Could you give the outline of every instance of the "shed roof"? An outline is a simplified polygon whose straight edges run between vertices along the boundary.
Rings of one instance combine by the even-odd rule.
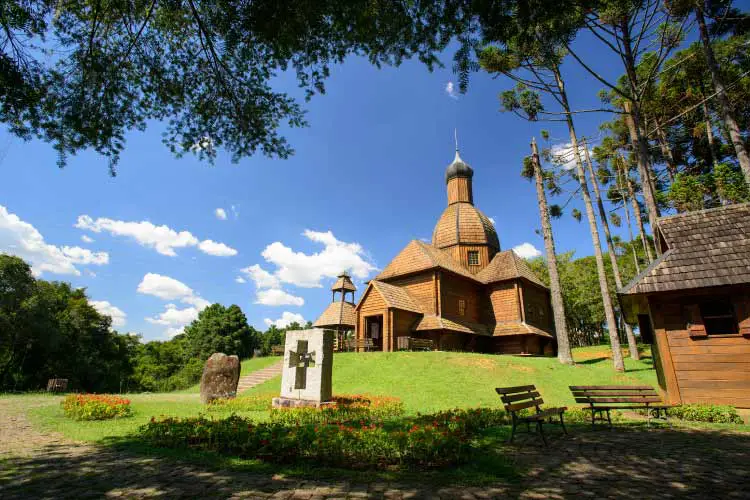
[[[354,328],[356,324],[356,315],[354,305],[348,302],[343,302],[343,310],[341,301],[337,301],[331,303],[313,324],[314,327],[319,328],[342,326]]]
[[[527,323],[519,321],[511,321],[498,323],[494,327],[492,335],[495,336],[506,336],[521,335],[534,334],[547,337],[553,337],[550,333]]]
[[[707,287],[750,283],[750,202],[712,209],[681,214],[660,218],[657,222],[657,230],[669,249],[618,292],[624,295],[632,295]]]
[[[488,330],[487,326],[475,323],[468,322],[461,320],[450,319],[443,316],[435,315],[426,315],[421,318],[414,328],[415,331],[444,330],[448,330],[463,333],[483,335],[491,335],[491,331]]]

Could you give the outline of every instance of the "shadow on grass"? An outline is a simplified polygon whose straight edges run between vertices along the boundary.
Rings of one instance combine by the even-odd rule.
[[[6,459],[0,463],[8,473],[0,473],[0,495],[3,499],[52,497],[103,496],[121,491],[126,496],[202,497],[207,496],[227,497],[240,492],[251,497],[261,496],[280,491],[325,489],[322,495],[343,497],[357,492],[382,498],[384,489],[393,488],[419,496],[445,495],[444,491],[493,491],[499,495],[573,496],[584,490],[593,492],[597,497],[627,495],[644,498],[685,496],[715,498],[746,494],[746,479],[750,474],[750,434],[711,430],[659,427],[649,429],[640,424],[619,425],[612,430],[573,424],[569,426],[570,437],[564,437],[558,427],[548,426],[549,448],[544,448],[536,434],[518,435],[515,445],[508,444],[509,428],[500,427],[484,431],[475,443],[479,451],[468,464],[446,470],[421,472],[355,471],[305,465],[285,466],[191,451],[152,448],[133,438],[110,439],[100,446],[54,444],[32,457]]]

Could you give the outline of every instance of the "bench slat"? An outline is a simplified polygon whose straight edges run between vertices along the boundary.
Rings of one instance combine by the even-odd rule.
[[[522,410],[528,408],[539,406],[543,404],[543,400],[541,399],[535,399],[528,401],[520,402],[522,403],[506,404],[505,407],[506,411],[511,412]]]
[[[607,391],[571,391],[574,396],[621,396],[619,395],[628,396],[658,396],[658,394],[655,390],[647,391],[619,390],[609,390]]]
[[[496,392],[500,395],[517,393],[535,391],[536,389],[534,385],[528,385],[524,386],[509,387],[501,388],[495,388]]]
[[[511,395],[501,396],[502,403],[512,403],[516,401],[520,401],[528,399],[532,399],[540,397],[540,392],[532,392],[528,393],[517,394]]]
[[[633,398],[623,397],[612,397],[590,398],[580,398],[576,397],[575,400],[578,403],[590,403],[595,405],[601,403],[655,403],[662,402],[662,399],[658,397],[645,397],[641,398],[637,397]]]
[[[650,386],[629,386],[607,385],[603,385],[599,386],[569,386],[570,391],[605,390],[655,390]]]

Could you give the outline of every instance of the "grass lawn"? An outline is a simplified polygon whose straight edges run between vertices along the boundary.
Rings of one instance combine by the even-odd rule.
[[[606,347],[590,347],[575,350],[574,356],[579,362],[574,366],[563,366],[555,358],[506,356],[447,352],[337,353],[334,358],[333,388],[336,394],[366,394],[395,396],[403,400],[407,413],[423,413],[458,407],[499,406],[499,399],[494,391],[494,387],[536,384],[547,404],[575,406],[567,385],[606,384],[656,384],[656,376],[647,350],[641,361],[626,360],[627,373],[615,373]],[[185,390],[171,393],[138,394],[126,395],[131,400],[134,415],[128,418],[106,421],[77,422],[65,418],[59,405],[60,397],[43,397],[41,401],[50,401],[30,409],[30,413],[35,422],[47,429],[59,432],[72,439],[84,441],[101,441],[109,438],[125,436],[135,431],[153,416],[195,416],[207,411],[198,398],[198,385]],[[268,394],[269,399],[280,392],[280,377],[276,377],[242,394]],[[242,375],[278,362],[280,357],[267,357],[242,361]],[[243,416],[263,420],[267,418],[267,412],[242,412]],[[230,413],[211,412],[216,418]]]
[[[414,353],[339,353],[334,356],[333,386],[336,394],[364,393],[399,397],[404,403],[407,413],[427,412],[458,407],[500,406],[499,399],[494,391],[494,387],[535,384],[548,404],[575,407],[568,385],[627,384],[657,385],[649,350],[642,352],[642,361],[625,360],[627,371],[623,374],[614,372],[607,347],[590,347],[574,350],[576,366],[563,366],[554,358],[522,357],[440,352]],[[316,467],[312,465],[279,466],[258,461],[189,451],[150,448],[130,436],[153,416],[195,416],[208,411],[198,400],[198,388],[194,387],[184,391],[171,393],[126,395],[131,399],[134,415],[128,418],[106,421],[78,422],[67,419],[60,408],[61,397],[44,395],[4,396],[29,400],[24,406],[33,423],[41,428],[59,432],[71,439],[126,447],[134,452],[244,471],[262,471],[293,475],[358,479],[375,474],[381,479],[411,479],[421,482],[445,482],[479,484],[502,477],[511,478],[517,474],[512,452],[504,442],[510,434],[507,427],[488,429],[480,438],[489,452],[470,463],[450,470],[414,473],[362,472]],[[279,376],[243,394],[277,395],[280,387]],[[242,375],[277,362],[281,358],[271,357],[243,361]],[[682,426],[750,431],[749,425],[697,424],[678,424]],[[240,412],[256,421],[268,419],[268,411]],[[216,418],[231,414],[226,411],[208,413]],[[644,425],[644,422],[631,422],[627,425]]]
[[[242,377],[247,375],[254,371],[263,369],[283,359],[280,357],[270,356],[268,357],[259,357],[247,359],[241,361],[241,372],[240,376]],[[200,391],[200,384],[195,385],[179,391],[175,391],[174,393],[190,394],[198,394]]]
[[[649,350],[642,351],[642,360],[636,361],[625,358],[627,373],[617,373],[613,370],[608,348],[596,346],[574,350],[574,356],[578,362],[575,366],[561,365],[556,358],[542,357],[503,356],[467,353],[436,352],[354,353],[337,353],[334,357],[333,386],[336,394],[364,393],[395,396],[401,399],[409,413],[426,412],[457,407],[498,406],[500,402],[494,391],[495,387],[535,384],[546,403],[554,405],[575,405],[569,390],[568,385],[638,384],[657,385]],[[281,382],[278,376],[242,394],[267,393],[278,394]]]

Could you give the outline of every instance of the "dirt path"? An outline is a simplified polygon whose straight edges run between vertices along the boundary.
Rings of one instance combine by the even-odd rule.
[[[438,488],[427,484],[415,485],[381,482],[354,484],[343,481],[312,481],[269,474],[208,470],[196,465],[177,464],[166,459],[138,456],[95,445],[72,442],[55,433],[41,432],[33,427],[24,413],[31,405],[52,404],[50,398],[20,398],[0,398],[0,498],[91,498],[114,497],[137,498],[149,497],[292,498],[324,499],[329,498],[566,498],[579,496],[597,498],[750,498],[747,479],[750,475],[750,434],[681,429],[641,429],[621,428],[611,432],[577,429],[573,437],[553,440],[549,449],[542,449],[534,439],[527,439],[509,449],[524,473],[520,480],[491,487]]]

